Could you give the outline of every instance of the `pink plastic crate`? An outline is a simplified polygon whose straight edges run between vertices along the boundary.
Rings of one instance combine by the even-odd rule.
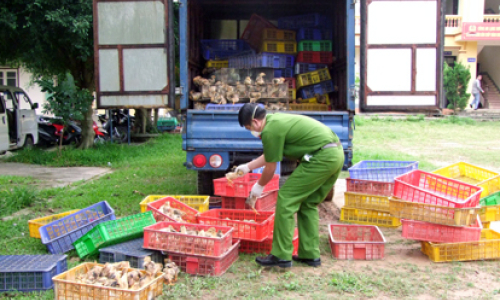
[[[253,186],[260,178],[262,174],[256,173],[249,173],[232,181],[232,185],[226,178],[213,179],[214,187],[214,194],[219,196],[240,197],[248,197]],[[264,193],[279,190],[279,175],[275,174],[269,183],[265,187],[263,191]]]
[[[191,255],[167,253],[166,254],[176,265],[180,267],[183,272],[193,275],[201,275],[220,276],[224,274],[227,270],[238,258],[238,248],[240,244],[238,240],[224,255],[217,257],[212,257],[195,255]]]
[[[415,170],[395,178],[394,196],[406,201],[431,204],[456,208],[473,207],[478,206],[482,189],[481,187],[471,185],[457,180],[451,179],[419,170]]]
[[[386,241],[382,233],[377,226],[363,225],[340,225],[329,224],[329,233],[330,237],[329,241],[332,254],[336,259],[343,260],[369,260],[384,259],[384,248]]]
[[[144,248],[172,253],[194,255],[215,256],[219,256],[225,253],[232,245],[232,232],[235,230],[231,227],[221,226],[214,226],[172,222],[161,222],[144,228]],[[215,230],[223,233],[222,237],[204,237],[179,233],[166,232],[161,230],[169,227],[170,225],[177,231],[181,231],[181,226],[185,227],[187,231],[194,230],[198,231],[202,230],[206,231],[210,228],[215,228]]]
[[[198,221],[200,224],[216,226],[229,226],[234,228],[233,234],[233,238],[235,238],[261,242],[265,240],[273,230],[274,224],[274,212],[262,211],[257,214],[252,210],[241,210],[219,209],[213,209],[198,215]]]
[[[296,79],[294,78],[285,78],[285,84],[286,82],[288,84],[288,88],[291,89],[296,89]]]
[[[480,240],[481,235],[481,231],[483,227],[478,216],[477,221],[474,225],[467,227],[449,226],[413,220],[401,220],[402,224],[402,237],[408,239],[438,243],[449,243],[472,242],[476,242]]]
[[[154,217],[157,222],[167,221],[172,222],[178,222],[160,211],[160,207],[162,207],[166,202],[170,202],[170,207],[173,208],[178,209],[186,213],[182,218],[185,222],[190,223],[197,223],[196,216],[198,213],[198,211],[183,203],[171,197],[166,197],[153,202],[148,203],[146,211],[152,211]]]
[[[240,247],[239,252],[244,253],[250,254],[259,253],[270,254],[271,250],[272,250],[273,234],[271,233],[268,238],[267,238],[262,242],[256,242],[252,241],[240,240]],[[295,230],[293,241],[293,245],[294,249],[292,255],[298,255],[298,246],[299,244],[298,229]],[[238,239],[233,239],[234,243]]]
[[[390,182],[385,182],[368,180],[356,179],[346,178],[347,191],[350,192],[362,193],[366,194],[382,196],[392,196],[394,188],[394,183]]]
[[[266,194],[257,199],[255,206],[256,211],[274,211],[277,201],[278,191],[274,191]],[[244,204],[247,198],[239,197],[222,197],[222,204],[221,208],[226,209],[251,209],[251,206]]]

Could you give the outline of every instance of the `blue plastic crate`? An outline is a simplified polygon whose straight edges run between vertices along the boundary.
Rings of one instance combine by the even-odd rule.
[[[255,52],[251,48],[245,41],[241,40],[218,40],[213,39],[209,40],[201,40],[201,44],[203,56],[206,60],[213,60],[227,58],[237,55],[250,54]]]
[[[295,58],[293,55],[270,53],[263,53],[252,55],[238,56],[229,58],[229,68],[247,68],[245,69],[254,68],[293,68],[295,60]]]
[[[418,161],[361,161],[348,169],[349,173],[351,179],[358,179],[378,181],[387,182],[394,182],[394,178],[398,176],[409,172],[418,169]]]
[[[22,292],[49,290],[53,288],[53,284],[52,277],[67,271],[67,266],[66,255],[10,255],[6,256],[0,256],[0,292],[11,291],[24,291]]]
[[[297,32],[297,41],[306,40],[332,40],[332,30],[328,28],[327,29],[311,28],[299,28]]]
[[[319,69],[328,68],[328,65],[324,64],[320,64],[302,63],[296,63],[295,66],[295,74],[301,74],[310,72],[315,71]]]
[[[314,85],[303,87],[300,91],[302,98],[305,99],[311,98],[315,96],[316,94],[323,95],[334,91],[335,89],[332,81],[325,81]]]
[[[155,262],[163,264],[163,256],[161,252],[147,249],[143,249],[144,242],[143,238],[139,238],[123,243],[100,249],[99,248],[100,256],[99,263],[111,263],[123,261],[129,261],[132,268],[136,268],[143,269],[144,258],[148,256]]]
[[[109,205],[106,201],[102,201],[61,219],[54,221],[39,228],[42,243],[46,245],[49,252],[53,254],[60,254],[68,251],[74,249],[73,243],[85,234],[91,229],[100,223],[116,219],[114,210]]]
[[[286,68],[284,69],[274,69],[274,78],[284,77],[285,78],[290,78],[294,77],[294,72],[293,68]]]
[[[245,103],[227,104],[216,104],[210,103],[206,106],[205,110],[222,110],[239,111],[239,110],[244,104]],[[265,107],[262,103],[257,104],[263,108],[265,108]]]
[[[312,14],[308,14],[279,18],[278,21],[278,28],[283,29],[287,29],[296,30],[300,28],[332,28],[331,20],[327,18],[327,17],[317,13]]]

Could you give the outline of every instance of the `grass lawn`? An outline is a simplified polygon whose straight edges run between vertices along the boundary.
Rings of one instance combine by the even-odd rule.
[[[328,242],[326,226],[322,223],[320,235],[323,267],[314,269],[298,264],[286,271],[259,268],[254,262],[255,255],[242,255],[223,277],[196,277],[183,274],[176,285],[165,287],[162,299],[189,299],[193,298],[216,299],[269,299],[273,298],[290,299],[494,299],[500,297],[500,261],[450,263],[434,263],[420,253],[420,243],[401,239],[401,229],[382,229],[388,241],[383,261],[336,261],[331,258]],[[148,194],[196,194],[196,176],[194,172],[188,172],[183,165],[185,155],[181,150],[181,137],[177,135],[164,135],[145,144],[129,146],[104,145],[94,149],[82,151],[67,149],[59,157],[57,152],[46,152],[38,150],[22,150],[8,160],[54,166],[107,166],[110,162],[114,172],[97,180],[75,183],[68,187],[33,190],[33,178],[0,176],[0,195],[9,201],[0,200],[0,217],[15,215],[0,222],[0,255],[27,254],[47,254],[46,248],[40,240],[29,237],[28,220],[46,215],[84,207],[106,199],[115,210],[117,218],[140,212],[139,202]],[[354,141],[354,162],[367,159],[390,160],[419,160],[420,168],[428,171],[459,161],[463,161],[500,171],[500,138],[499,123],[477,123],[469,121],[421,121],[417,119],[398,121],[392,119],[378,120],[377,116],[369,119],[357,117]],[[53,291],[38,293],[14,293],[0,294],[0,298],[29,299],[54,299]],[[72,250],[69,254],[69,268],[82,262]],[[23,207],[29,214],[14,214]],[[85,260],[92,261],[99,259],[95,256]]]

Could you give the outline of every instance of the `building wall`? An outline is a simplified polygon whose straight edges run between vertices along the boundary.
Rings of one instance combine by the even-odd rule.
[[[32,74],[25,69],[20,67],[19,71],[19,80],[18,87],[22,88],[29,96],[33,103],[38,103],[39,107],[36,111],[36,113],[41,115],[43,110],[44,103],[46,102],[46,98],[45,93],[42,92],[40,87],[35,83],[33,81]]]

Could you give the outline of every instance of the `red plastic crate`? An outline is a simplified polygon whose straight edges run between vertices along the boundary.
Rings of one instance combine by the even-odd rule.
[[[213,209],[198,215],[198,222],[201,224],[216,226],[229,226],[234,228],[233,234],[233,238],[249,240],[260,242],[265,240],[273,230],[274,224],[274,212],[262,211],[257,214],[251,210]],[[253,222],[249,222],[249,220],[253,220]]]
[[[473,207],[478,206],[482,189],[481,187],[475,186],[456,180],[419,170],[414,170],[395,178],[394,196],[406,201],[431,204],[456,208]]]
[[[332,52],[320,51],[300,51],[298,54],[296,62],[309,63],[313,63],[332,64],[333,62],[333,56]]]
[[[256,242],[252,241],[240,240],[240,247],[239,252],[244,253],[250,254],[259,253],[270,254],[272,248],[273,236],[273,232],[262,242]],[[293,244],[294,249],[292,255],[298,255],[298,248],[299,244],[298,229],[296,228],[294,233]],[[234,243],[237,239],[233,239]]]
[[[160,207],[162,207],[166,202],[170,202],[170,207],[173,208],[178,209],[186,213],[182,218],[185,222],[190,223],[197,223],[196,216],[199,212],[195,209],[177,200],[172,197],[166,197],[153,202],[147,204],[147,208],[146,211],[152,211],[154,217],[157,222],[167,221],[170,222],[178,222],[160,211]]]
[[[288,84],[288,88],[291,89],[296,89],[296,79],[294,78],[285,78],[285,84],[286,82]]]
[[[262,174],[256,173],[249,173],[232,181],[231,185],[225,177],[213,180],[214,186],[214,194],[219,196],[240,197],[248,197],[253,186],[260,178]],[[263,193],[268,192],[275,191],[279,190],[279,175],[275,174],[271,180],[264,188]]]
[[[180,267],[183,272],[193,275],[201,275],[220,276],[224,274],[227,270],[238,258],[238,248],[241,242],[237,241],[224,255],[217,257],[210,257],[206,256],[190,255],[167,253],[166,254],[176,265]]]
[[[394,183],[390,182],[373,181],[369,180],[355,179],[347,178],[346,181],[347,191],[352,192],[368,194],[381,196],[385,196],[389,197],[392,196],[394,188]]]
[[[274,191],[266,194],[257,199],[255,206],[256,211],[274,211],[277,201],[278,191]],[[241,197],[222,197],[222,204],[221,208],[226,209],[251,209],[251,206],[244,204],[247,198]]]
[[[250,46],[256,50],[259,50],[262,44],[263,36],[264,29],[269,28],[276,29],[277,27],[264,18],[256,14],[252,14],[244,31],[240,38],[241,39],[247,42]]]
[[[219,256],[225,253],[232,245],[232,232],[235,230],[231,227],[194,224],[171,222],[161,222],[144,228],[144,248],[172,253],[194,255],[215,256]],[[215,228],[216,232],[220,230],[223,234],[221,238],[204,237],[179,233],[175,233],[162,231],[162,229],[172,226],[176,231],[180,231],[182,225],[188,230],[202,230],[206,231],[210,228]]]
[[[480,240],[481,234],[483,227],[478,216],[477,221],[474,225],[461,227],[436,224],[426,222],[411,220],[401,220],[402,224],[402,237],[408,239],[439,243],[449,243],[472,242],[476,242]]]
[[[329,241],[332,254],[336,259],[343,260],[369,260],[384,259],[384,245],[386,241],[382,233],[377,226],[363,225],[339,225],[329,224]]]

